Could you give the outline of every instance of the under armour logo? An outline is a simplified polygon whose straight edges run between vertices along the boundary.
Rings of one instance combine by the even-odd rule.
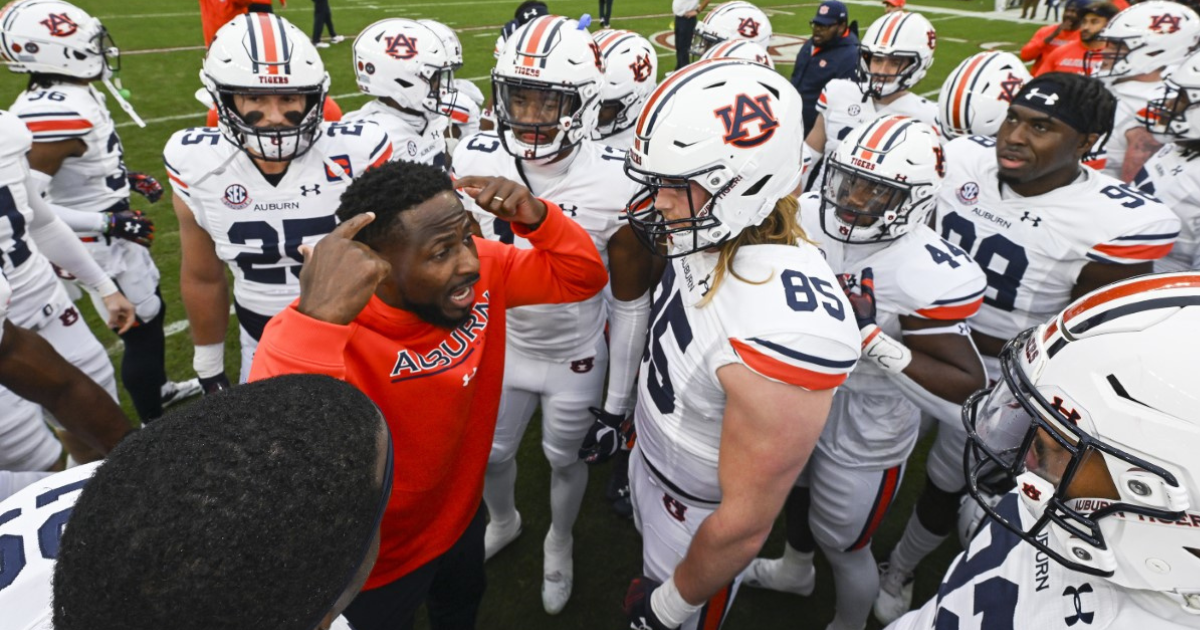
[[[321,194],[319,184],[315,184],[311,187],[302,185],[301,188],[302,192],[302,196],[306,196],[310,193],[317,195]]]
[[[133,235],[137,235],[141,233],[141,225],[136,223],[128,223],[124,225],[124,230],[128,233]]]
[[[858,285],[857,278],[854,274],[844,273],[840,275],[840,284],[847,290],[855,289]]]
[[[1024,96],[1025,100],[1030,100],[1036,97],[1042,99],[1047,106],[1053,106],[1059,100],[1060,95],[1056,93],[1051,93],[1047,94],[1043,93],[1037,88],[1033,88]]]
[[[1032,223],[1033,227],[1038,227],[1042,219],[1037,216],[1031,215],[1029,211],[1024,211],[1021,221],[1023,222],[1028,220]]]
[[[473,378],[477,371],[477,368],[473,368],[470,374],[463,375],[463,386],[464,388],[468,386],[471,379]]]
[[[1083,612],[1083,608],[1081,595],[1087,593],[1092,593],[1093,589],[1089,583],[1085,583],[1077,589],[1071,586],[1066,587],[1063,592],[1063,597],[1072,597],[1075,614],[1065,617],[1064,621],[1069,628],[1080,622],[1090,625],[1094,618],[1094,612]]]
[[[1065,408],[1063,397],[1055,396],[1051,405],[1053,409],[1074,425],[1078,425],[1078,420],[1080,420],[1082,415],[1073,408],[1069,409]]]
[[[565,203],[560,205],[560,209],[569,216],[573,217],[577,216],[578,206],[571,204],[567,204]]]
[[[48,28],[52,36],[59,37],[66,37],[74,34],[77,30],[77,24],[65,13],[51,14],[46,19],[38,22]]]

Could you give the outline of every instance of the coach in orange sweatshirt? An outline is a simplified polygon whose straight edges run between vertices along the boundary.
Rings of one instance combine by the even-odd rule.
[[[484,588],[484,512],[480,507],[484,474],[493,437],[504,370],[506,308],[531,304],[579,301],[593,296],[607,284],[606,269],[588,234],[552,203],[535,198],[524,186],[502,178],[466,177],[454,183],[440,168],[394,161],[364,174],[344,191],[338,215],[343,222],[312,249],[302,248],[301,297],[268,323],[258,347],[250,380],[288,373],[323,373],[355,384],[379,406],[390,428],[395,454],[393,492],[382,522],[378,560],[365,586],[345,613],[357,630],[408,628],[421,602],[427,604],[433,628],[472,628]],[[512,223],[514,233],[530,241],[532,250],[475,238],[455,185],[485,209]]]

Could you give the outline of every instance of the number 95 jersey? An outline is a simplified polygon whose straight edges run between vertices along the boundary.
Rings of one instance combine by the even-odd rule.
[[[175,195],[192,211],[199,226],[207,232],[215,244],[218,257],[229,265],[234,275],[234,298],[241,307],[271,318],[299,296],[299,275],[303,259],[298,247],[303,244],[314,245],[337,225],[336,213],[342,193],[362,173],[389,160],[393,150],[386,133],[378,125],[363,123],[350,124],[322,123],[320,136],[309,151],[291,162],[281,181],[272,187],[246,153],[223,137],[217,128],[191,128],[176,132],[164,148],[164,161]]]
[[[73,468],[37,481],[0,503],[0,619],[5,630],[51,630],[52,575],[63,529],[83,487],[103,461]]]
[[[1067,306],[1082,267],[1091,262],[1128,265],[1153,261],[1167,255],[1180,231],[1180,220],[1155,198],[1117,180],[1084,167],[1074,182],[1038,196],[1022,197],[999,183],[994,138],[970,135],[945,144],[946,174],[938,199],[936,230],[942,238],[968,252],[984,271],[988,286],[980,312],[971,320],[972,328],[995,338],[1010,339],[1023,330],[1044,323]]]
[[[817,248],[803,242],[798,246],[776,245],[741,246],[732,264],[738,275],[726,274],[709,303],[698,304],[711,289],[717,255],[702,252],[671,260],[654,292],[648,344],[640,366],[636,418],[639,448],[655,472],[679,488],[681,497],[712,504],[721,501],[717,468],[726,395],[716,374],[720,367],[739,363],[764,378],[817,391],[841,386],[859,358],[861,339],[849,302]]]

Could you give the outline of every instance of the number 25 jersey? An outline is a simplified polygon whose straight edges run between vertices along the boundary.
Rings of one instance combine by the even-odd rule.
[[[994,138],[973,136],[956,139],[945,146],[946,174],[938,199],[936,230],[942,238],[967,251],[986,274],[988,286],[980,312],[971,320],[972,328],[995,338],[1009,339],[1025,329],[1043,323],[1067,306],[1081,269],[1090,262],[1110,264],[1139,264],[1166,256],[1179,232],[1180,221],[1156,199],[1108,176],[1083,167],[1075,182],[1038,196],[1021,197],[999,182]]]
[[[218,257],[228,264],[234,276],[234,297],[241,307],[270,318],[299,296],[299,275],[304,256],[298,251],[301,244],[313,245],[337,226],[336,212],[343,191],[362,173],[389,160],[393,149],[386,133],[377,125],[365,123],[350,124],[322,123],[321,134],[310,150],[290,163],[280,183],[272,187],[246,153],[223,137],[217,128],[190,128],[175,133],[164,148],[164,162],[175,193],[192,212],[199,226],[213,239]]]

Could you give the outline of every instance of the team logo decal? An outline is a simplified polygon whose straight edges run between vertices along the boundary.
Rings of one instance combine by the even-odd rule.
[[[669,515],[676,520],[683,523],[686,519],[687,506],[670,496],[664,493],[663,500],[664,507]]]
[[[410,156],[416,156],[418,151],[415,141],[409,140],[407,144],[407,150]]]
[[[980,189],[978,184],[974,182],[967,182],[960,187],[956,194],[959,201],[966,205],[973,205],[978,202],[978,198],[980,193]]]
[[[848,107],[847,112],[849,116],[853,117],[857,117],[861,112],[861,106],[858,104],[853,104]]]
[[[1024,84],[1024,80],[1010,73],[1008,77],[1000,82],[1001,92],[997,99],[1010,103],[1013,101],[1016,95]]]
[[[573,372],[581,374],[590,372],[594,366],[594,357],[588,357],[588,358],[572,361],[570,365],[570,368]]]
[[[635,82],[642,83],[649,79],[652,71],[651,62],[648,54],[643,54],[638,56],[636,60],[629,66],[633,73]]]
[[[769,95],[765,94],[753,98],[745,94],[738,94],[735,104],[715,110],[714,114],[720,118],[725,129],[724,142],[742,148],[750,148],[758,146],[772,137],[779,124],[771,109]],[[757,123],[757,134],[752,136],[747,127]]]
[[[739,34],[748,39],[756,38],[758,35],[760,26],[758,22],[752,18],[748,17],[740,20],[740,22],[737,30]]]
[[[1040,501],[1041,491],[1033,485],[1029,483],[1022,483],[1022,493],[1034,501]]]
[[[601,52],[597,44],[593,42],[589,44],[594,55],[594,61],[597,69],[603,73],[604,69]]]
[[[48,28],[52,36],[59,37],[66,37],[74,34],[77,30],[77,24],[65,13],[59,13],[57,14],[50,14],[47,19],[40,21],[40,23]]]
[[[930,49],[933,50],[936,48],[936,32],[932,29],[927,32],[927,42]]]
[[[385,51],[386,54],[396,59],[412,59],[417,53],[417,38],[411,38],[404,34],[394,36],[385,36],[385,40],[387,44]]]
[[[1174,33],[1180,30],[1182,19],[1179,15],[1167,14],[1152,16],[1152,21],[1149,29],[1155,32],[1163,34],[1169,34]]]
[[[935,169],[939,176],[940,177],[944,177],[945,173],[945,169],[944,152],[940,146],[935,146],[934,151],[936,160]]]
[[[222,201],[226,206],[234,210],[240,210],[246,208],[251,202],[247,189],[243,185],[237,184],[232,184],[226,188],[223,196]]]

